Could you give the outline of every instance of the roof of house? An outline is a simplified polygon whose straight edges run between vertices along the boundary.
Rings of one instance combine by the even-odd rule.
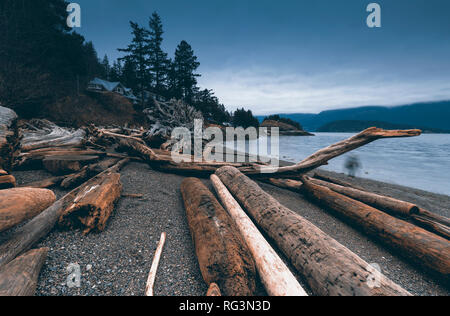
[[[102,86],[107,90],[112,92],[116,87],[120,85],[123,87],[123,85],[119,82],[111,82],[97,78],[95,78],[89,83],[92,84],[97,84]]]

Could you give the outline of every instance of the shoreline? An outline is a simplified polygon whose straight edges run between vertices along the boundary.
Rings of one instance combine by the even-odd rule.
[[[180,192],[180,185],[185,177],[179,175],[163,173],[153,170],[143,163],[132,162],[122,170],[123,194],[143,194],[143,198],[121,198],[103,233],[82,236],[80,231],[60,231],[57,227],[34,247],[50,247],[50,252],[40,277],[36,294],[40,296],[57,295],[123,295],[127,296],[144,294],[146,280],[156,246],[163,231],[167,232],[167,243],[163,252],[155,287],[155,295],[201,296],[206,293],[207,288],[201,276],[190,233]],[[434,278],[395,254],[395,251],[387,249],[327,211],[311,203],[300,194],[282,189],[263,183],[259,183],[261,187],[284,205],[303,216],[332,237],[370,263],[378,263],[385,275],[415,295],[450,295],[450,290]],[[366,179],[350,179],[344,175],[330,172],[320,169],[321,173],[342,179],[373,191],[399,198],[405,198],[441,215],[449,216],[450,197]],[[82,272],[81,287],[69,289],[65,284],[68,274],[65,268],[72,263],[79,263]],[[44,170],[14,172],[19,184],[37,180],[49,176]],[[0,234],[0,242],[6,239],[10,231]],[[59,197],[65,193],[57,188],[54,193]],[[264,289],[259,285],[260,295],[265,295]],[[210,180],[204,179],[204,183],[211,188]],[[304,287],[308,289],[305,283],[301,282]]]

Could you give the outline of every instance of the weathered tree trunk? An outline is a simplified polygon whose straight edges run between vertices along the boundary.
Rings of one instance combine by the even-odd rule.
[[[46,188],[50,188],[56,186],[58,186],[65,178],[65,176],[55,176],[57,177],[52,177],[42,180],[25,184],[21,185],[20,186],[20,187],[37,188],[42,188],[42,189]]]
[[[300,179],[302,175],[323,165],[327,164],[329,160],[370,143],[376,140],[386,138],[409,137],[419,136],[422,132],[419,130],[385,130],[373,127],[372,127],[352,137],[325,148],[318,151],[301,162],[295,165],[285,167],[257,166],[258,167],[253,166],[247,169],[243,168],[240,171],[252,177],[273,178],[283,178]]]
[[[154,286],[157,272],[161,256],[166,239],[166,234],[164,231],[161,235],[161,238],[159,242],[153,259],[152,264],[147,281],[146,288],[145,292],[146,296],[154,296]]]
[[[408,217],[415,212],[418,212],[418,207],[414,204],[389,197],[365,191],[358,190],[353,188],[346,187],[336,184],[316,179],[306,178],[311,182],[317,185],[325,186],[333,191],[347,196],[369,205],[374,207],[385,211],[398,216]]]
[[[83,228],[83,234],[87,234],[93,230],[100,232],[104,230],[107,222],[113,211],[116,203],[121,196],[122,186],[119,173],[107,173],[93,182],[78,193],[73,202],[63,213],[59,220],[59,226],[66,228]]]
[[[85,189],[86,187],[90,187],[106,174],[117,172],[128,162],[128,159],[124,159],[104,172],[86,182],[86,183],[75,189],[59,200],[33,219],[15,232],[8,241],[0,245],[0,268],[11,261],[18,255],[29,249],[34,244],[49,233],[53,228],[61,215],[73,202],[78,193]]]
[[[232,220],[213,195],[198,178],[186,178],[181,185],[181,191],[186,209],[187,217],[203,278],[207,284],[216,283],[225,296],[254,296],[256,286],[255,284],[256,274],[254,262],[247,246],[240,235]]]
[[[295,192],[299,192],[301,188],[302,182],[297,180],[287,179],[267,178],[269,179],[262,179],[262,181],[271,184],[280,188],[289,190]]]
[[[15,189],[0,190],[0,232],[6,230],[34,217],[43,211],[55,202],[56,198],[52,191],[43,189],[23,188],[13,188]]]
[[[16,186],[16,181],[14,176],[10,175],[0,175],[0,190],[6,189],[13,188]]]
[[[389,246],[403,254],[409,259],[426,268],[439,274],[448,282],[450,271],[450,245],[449,241],[412,224],[396,218],[365,204],[338,193],[326,187],[315,184],[305,179],[302,188],[307,195],[319,203],[333,210],[356,225],[369,235],[375,237]]]
[[[293,265],[306,279],[311,289],[316,295],[331,296],[375,296],[410,295],[409,293],[377,271],[358,256],[329,236],[301,216],[282,205],[270,195],[265,192],[253,181],[234,168],[225,167],[218,170],[216,174],[255,221],[273,240],[283,252]],[[378,286],[373,286],[372,282],[375,277]]]
[[[40,249],[32,250],[17,258],[2,268],[0,270],[0,296],[34,296],[36,290],[38,278],[43,265],[44,265],[49,249],[47,248],[42,248]]]
[[[307,294],[301,286],[295,277],[285,264],[266,240],[220,180],[216,175],[212,175],[211,180],[216,191],[220,199],[236,225],[247,244],[253,256],[260,277],[265,287],[268,294],[272,296],[307,296]]]

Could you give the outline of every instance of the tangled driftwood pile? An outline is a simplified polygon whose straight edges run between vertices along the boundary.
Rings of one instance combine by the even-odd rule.
[[[275,168],[261,162],[251,163],[233,163],[204,161],[175,163],[171,152],[164,149],[170,147],[169,131],[182,120],[185,127],[192,127],[192,120],[201,116],[181,103],[174,107],[167,103],[157,102],[157,107],[145,112],[153,124],[150,131],[125,127],[109,129],[92,126],[77,130],[63,128],[44,120],[22,121],[17,129],[16,116],[10,114],[0,130],[6,141],[0,142],[1,147],[0,190],[0,232],[27,222],[12,233],[11,238],[0,246],[0,274],[18,278],[14,290],[5,290],[5,284],[0,281],[0,293],[13,294],[32,293],[47,250],[34,250],[19,258],[57,225],[65,229],[81,229],[84,234],[103,231],[121,194],[120,170],[130,160],[141,161],[160,171],[200,177],[211,177],[221,204],[202,182],[195,178],[186,178],[181,188],[190,228],[202,274],[209,287],[208,295],[254,295],[257,272],[270,295],[306,295],[305,291],[272,247],[276,247],[284,253],[294,268],[307,280],[310,290],[317,295],[410,295],[405,290],[384,276],[355,254],[299,215],[285,207],[259,187],[255,180],[262,181],[297,192],[333,211],[412,260],[435,273],[448,282],[450,263],[449,237],[450,223],[448,219],[436,215],[410,203],[374,194],[333,179],[317,176],[308,178],[307,173],[325,164],[331,159],[376,140],[386,138],[419,136],[419,130],[391,131],[371,128],[355,136],[319,151],[297,164],[287,167]],[[2,177],[9,177],[11,169],[43,168],[54,174],[51,178],[14,188],[14,182],[2,187]],[[73,190],[56,202],[53,193],[47,189],[57,186]],[[152,272],[148,293],[153,293],[152,289],[156,270]],[[272,246],[261,234],[255,224],[271,238]]]

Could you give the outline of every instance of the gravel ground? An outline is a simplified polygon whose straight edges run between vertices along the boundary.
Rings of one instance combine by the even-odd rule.
[[[160,264],[155,287],[155,295],[197,296],[204,295],[207,289],[200,273],[183,206],[180,190],[180,185],[184,177],[153,171],[144,164],[130,163],[121,172],[124,189],[122,193],[143,194],[144,198],[121,198],[104,232],[83,237],[79,231],[60,231],[56,229],[35,247],[49,247],[51,251],[41,273],[36,294],[41,296],[56,295],[92,295],[96,296],[111,295],[143,295],[146,280],[156,246],[163,231],[167,232],[167,239]],[[324,210],[305,200],[301,195],[265,184],[261,184],[262,188],[279,200],[284,205],[299,213],[341,243],[370,263],[377,263],[381,268],[383,273],[415,295],[450,295],[449,291],[436,279],[412,265],[395,254]],[[368,180],[358,179],[350,180],[344,175],[329,173],[373,191],[409,200],[442,215],[449,216],[450,197]],[[75,263],[81,267],[81,288],[69,288],[66,284],[68,274],[67,267]],[[50,176],[43,171],[14,172],[19,183],[26,183]],[[0,242],[7,239],[11,232],[0,234]],[[64,192],[56,190],[55,193],[60,197]],[[259,295],[264,293],[261,289]]]

